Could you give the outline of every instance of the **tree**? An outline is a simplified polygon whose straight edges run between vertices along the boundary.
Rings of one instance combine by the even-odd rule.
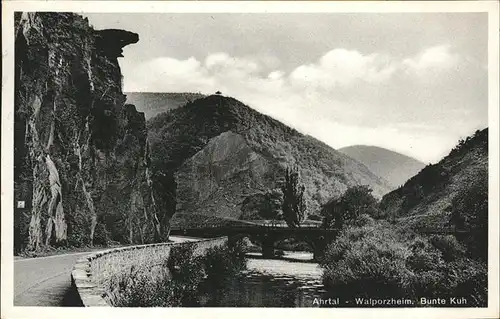
[[[266,193],[263,200],[260,204],[259,214],[262,218],[274,220],[280,219],[282,202],[283,201],[281,192],[278,190],[273,190]]]
[[[293,170],[288,168],[287,168],[285,174],[285,181],[281,188],[283,193],[283,198],[282,207],[283,217],[286,222],[288,226],[293,228],[300,227],[300,223],[304,220],[305,216],[306,206],[304,199],[304,195],[305,187],[299,184],[299,176],[297,168]]]
[[[372,194],[372,189],[365,185],[361,185],[348,188],[342,196],[338,198],[333,198],[323,206],[321,213],[323,216],[323,227],[328,228],[342,228],[347,223],[354,221],[361,215],[366,214],[376,218],[380,215],[377,201]]]

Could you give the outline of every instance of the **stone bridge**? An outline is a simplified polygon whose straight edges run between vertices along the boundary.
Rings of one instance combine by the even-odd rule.
[[[306,242],[311,248],[313,252],[314,260],[317,260],[323,256],[327,245],[334,240],[340,230],[334,229],[326,229],[315,226],[304,226],[296,228],[291,228],[285,225],[279,224],[266,223],[264,224],[254,224],[223,226],[213,226],[182,228],[171,228],[171,235],[184,235],[196,237],[212,237],[227,236],[229,244],[243,237],[249,237],[262,243],[262,254],[264,258],[270,258],[274,257],[274,247],[278,241],[289,238],[294,238]]]

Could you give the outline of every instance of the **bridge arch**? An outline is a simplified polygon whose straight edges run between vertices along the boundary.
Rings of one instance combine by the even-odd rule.
[[[262,253],[263,258],[272,258],[276,257],[275,254],[276,247],[280,241],[293,238],[308,245],[313,255],[313,260],[319,261],[324,254],[326,247],[330,243],[334,236],[325,236],[322,234],[309,234],[286,232],[277,233],[269,232],[264,232],[257,234],[246,234],[242,233],[230,235],[228,237],[230,242],[235,242],[244,237],[248,237],[261,243]]]
[[[272,258],[276,256],[274,254],[276,242],[285,238],[294,238],[305,241],[313,250],[314,260],[318,260],[322,257],[327,246],[330,242],[334,240],[338,232],[336,229],[325,229],[317,227],[302,227],[294,228],[279,226],[273,226],[253,224],[254,225],[227,225],[216,227],[205,227],[186,229],[181,230],[186,235],[198,237],[207,237],[228,236],[228,243],[235,243],[239,239],[245,237],[254,238],[261,242],[263,258]],[[177,231],[173,230],[173,234]]]

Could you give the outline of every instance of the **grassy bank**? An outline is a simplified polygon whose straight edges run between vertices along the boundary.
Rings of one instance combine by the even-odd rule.
[[[140,268],[130,267],[123,271],[114,275],[108,283],[108,300],[113,306],[124,307],[166,307],[195,306],[199,304],[198,296],[203,294],[204,290],[216,291],[227,280],[246,268],[243,245],[238,243],[230,246],[226,245],[210,248],[203,255],[195,255],[194,246],[188,245],[173,246],[168,257],[160,264],[142,264]]]

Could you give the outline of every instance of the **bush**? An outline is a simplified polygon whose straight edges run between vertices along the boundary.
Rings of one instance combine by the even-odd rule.
[[[199,284],[203,279],[205,275],[201,258],[194,256],[194,246],[188,245],[173,246],[169,256],[163,265],[142,265],[139,268],[131,267],[128,272],[115,276],[112,281],[112,286],[110,290],[114,292],[111,298],[114,306],[131,307],[165,307],[187,305],[192,304],[196,298],[197,288]]]
[[[486,264],[466,258],[452,262],[449,267],[450,276],[455,279],[454,283],[455,285],[453,291],[454,296],[465,296],[469,301],[467,306],[479,306],[483,307],[487,306],[488,284],[488,270]]]
[[[433,236],[427,239],[417,237],[412,239],[413,234],[403,233],[387,223],[370,222],[361,227],[351,226],[342,231],[337,240],[328,247],[321,265],[324,270],[323,281],[327,290],[331,296],[351,299],[356,297],[377,298],[398,298],[402,297],[415,299],[422,297],[433,298],[466,297],[468,302],[466,306],[487,306],[487,264],[467,258],[465,254],[465,248],[452,236]]]
[[[372,194],[372,189],[364,185],[359,185],[348,188],[344,194],[339,198],[333,198],[322,207],[321,214],[323,217],[323,227],[328,228],[336,228],[340,229],[356,220],[362,215],[368,215],[375,218],[380,218],[381,214],[379,210],[378,203],[374,196]]]
[[[353,221],[353,225],[359,227],[370,225],[373,225],[375,221],[374,220],[370,215],[366,214],[363,214],[361,215]]]
[[[411,255],[407,258],[406,262],[406,266],[410,269],[417,271],[426,271],[434,269],[442,263],[442,256],[440,252],[435,248],[422,239],[416,239],[410,246],[411,251]]]
[[[459,190],[458,195],[452,200],[450,222],[456,229],[469,231],[469,233],[465,238],[461,238],[461,242],[465,245],[469,257],[486,262],[488,255],[488,173],[483,171],[477,171],[474,183],[463,185],[463,189]]]
[[[194,245],[179,245],[172,247],[169,257],[166,263],[167,268],[170,272],[171,278],[168,283],[164,283],[167,286],[171,285],[171,289],[164,290],[160,291],[167,293],[162,295],[164,299],[169,300],[169,304],[172,306],[179,306],[195,302],[198,286],[205,277],[204,258],[203,256],[194,256]]]
[[[457,240],[448,238],[453,236],[432,236],[428,242],[424,241],[417,241],[412,246],[412,254],[408,257],[406,265],[412,273],[409,294],[415,297],[424,296],[430,298],[436,298],[463,297],[467,298],[468,302],[466,306],[485,306],[487,301],[487,266],[481,263],[465,257],[463,248],[459,246]],[[444,247],[439,248],[435,246],[435,242],[439,245],[446,243]]]
[[[203,263],[206,275],[207,284],[212,288],[216,289],[222,287],[225,282],[241,271],[246,269],[246,259],[243,245],[241,241],[239,241],[233,245],[225,245],[218,247],[214,247],[209,249],[203,259]]]
[[[168,276],[166,273],[153,277],[150,272],[143,269],[138,269],[131,267],[128,272],[116,276],[111,280],[112,286],[108,289],[112,292],[108,296],[112,305],[119,307],[162,307],[169,306],[170,299],[165,297],[173,294],[172,287],[169,283]]]
[[[454,236],[450,235],[444,236],[434,235],[429,238],[429,242],[437,249],[441,252],[443,257],[444,261],[449,262],[454,261],[465,256],[466,250],[464,246],[458,242],[458,241]]]
[[[246,268],[246,262],[242,245],[239,241],[234,245],[228,246],[214,247],[207,250],[205,255],[195,256],[193,245],[183,245],[173,246],[167,260],[161,265],[143,265],[139,268],[132,267],[126,272],[115,276],[111,281],[111,287],[107,290],[112,292],[108,297],[114,306],[129,307],[166,307],[195,306],[199,304],[198,299],[200,288],[205,287],[210,292],[221,287],[225,281]]]
[[[333,244],[329,246],[321,265],[325,270],[323,276],[323,281],[328,291],[335,297],[351,298],[358,297],[380,298],[401,296],[405,295],[405,287],[411,274],[405,267],[405,260],[410,251],[394,238],[394,234],[384,228],[375,226],[365,226],[360,228],[351,227],[346,229]]]

